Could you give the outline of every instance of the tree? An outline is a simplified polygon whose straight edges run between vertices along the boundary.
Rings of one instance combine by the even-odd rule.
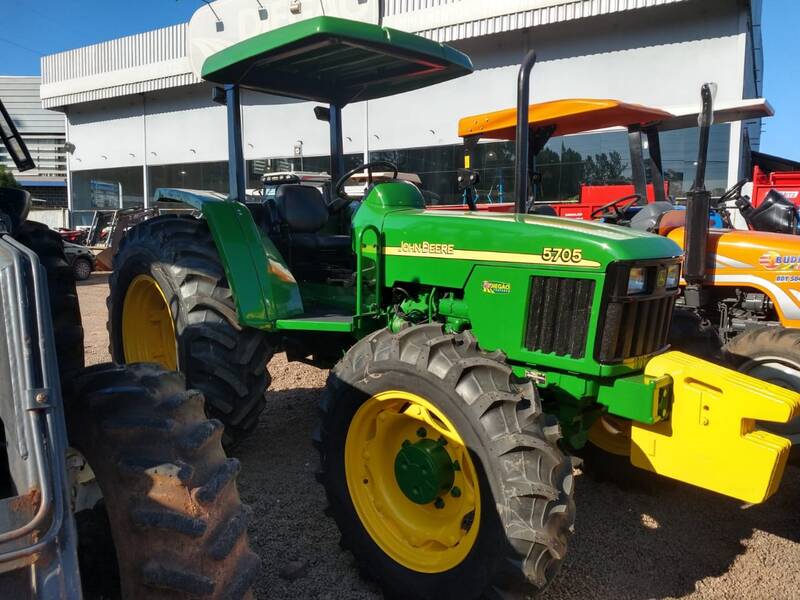
[[[0,165],[0,188],[4,187],[9,188],[15,188],[19,187],[17,182],[13,174],[2,165]]]
[[[590,183],[597,184],[607,184],[626,183],[630,180],[624,176],[624,172],[627,167],[627,163],[623,163],[622,158],[619,152],[611,151],[613,152],[596,154],[593,156],[587,156],[585,164],[585,180]]]

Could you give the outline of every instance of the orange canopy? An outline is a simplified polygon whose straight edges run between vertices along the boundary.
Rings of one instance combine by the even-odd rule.
[[[617,126],[644,125],[673,117],[671,113],[658,109],[606,99],[566,99],[534,104],[529,107],[529,123],[531,127],[555,126],[554,136],[572,134]],[[517,111],[513,108],[484,114],[462,118],[459,122],[459,137],[478,136],[484,138],[511,140],[515,139]]]

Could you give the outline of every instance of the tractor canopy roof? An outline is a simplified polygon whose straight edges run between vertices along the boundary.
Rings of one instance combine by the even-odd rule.
[[[653,126],[661,132],[698,126],[699,113],[696,108],[689,108],[672,113],[657,108],[607,99],[565,99],[529,105],[529,127],[537,129],[553,128],[548,137],[573,134],[614,127]],[[461,138],[473,137],[506,140],[514,140],[516,136],[516,108],[460,118],[458,134]],[[722,103],[714,109],[714,123],[725,123],[773,116],[774,112],[769,102],[762,98]]]
[[[659,109],[608,99],[565,99],[529,105],[529,127],[538,129],[553,128],[550,136],[566,135],[618,126],[646,125],[672,118],[673,114]],[[515,108],[460,118],[458,132],[460,137],[475,137],[505,140],[514,140],[516,136],[516,126],[517,112]]]
[[[448,46],[405,32],[361,22],[323,16],[295,23],[249,38],[211,56],[204,62],[202,78],[215,83],[240,86],[273,94],[339,105],[407,92],[471,73],[473,69],[470,59],[464,54]]]

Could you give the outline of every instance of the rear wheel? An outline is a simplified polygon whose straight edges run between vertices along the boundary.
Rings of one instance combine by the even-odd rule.
[[[574,519],[572,462],[558,449],[559,427],[544,416],[533,385],[515,380],[500,354],[482,353],[471,334],[444,334],[439,325],[422,325],[393,334],[383,329],[356,344],[331,373],[323,401],[320,445],[323,479],[332,514],[341,532],[343,545],[352,551],[366,573],[379,581],[388,597],[414,599],[503,598],[505,593],[534,593],[545,588],[557,573],[565,554]]]
[[[96,480],[102,494],[102,501],[77,514],[85,597],[106,598],[172,600],[195,598],[220,599],[251,598],[250,589],[260,567],[260,560],[249,548],[246,533],[248,510],[241,504],[235,482],[240,466],[236,459],[226,458],[220,443],[222,423],[205,418],[201,393],[187,390],[180,374],[166,372],[156,365],[101,365],[87,369],[66,387],[65,406],[70,445],[76,449],[68,460],[73,475],[73,501],[94,497],[89,490]],[[108,538],[109,525],[113,541]]]
[[[738,335],[723,347],[724,357],[728,365],[740,372],[784,388],[800,393],[800,329],[777,327],[757,327]],[[789,437],[794,444],[800,444],[800,417],[786,424],[762,423],[763,428],[777,434]]]
[[[153,362],[185,373],[189,387],[201,390],[207,399],[209,415],[225,423],[225,443],[232,446],[254,429],[265,404],[264,394],[271,381],[266,365],[274,352],[264,332],[239,325],[233,296],[211,234],[205,221],[188,216],[166,215],[149,220],[131,229],[123,240],[115,257],[108,301],[110,349],[113,359],[118,363]]]

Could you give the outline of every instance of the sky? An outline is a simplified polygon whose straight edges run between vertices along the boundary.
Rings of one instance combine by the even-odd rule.
[[[0,0],[0,75],[26,75],[39,74],[39,56],[187,21],[203,0]],[[764,95],[775,108],[776,116],[765,121],[760,151],[800,161],[800,61],[796,60],[798,30],[800,26],[800,0],[763,0],[762,30],[765,56]]]

